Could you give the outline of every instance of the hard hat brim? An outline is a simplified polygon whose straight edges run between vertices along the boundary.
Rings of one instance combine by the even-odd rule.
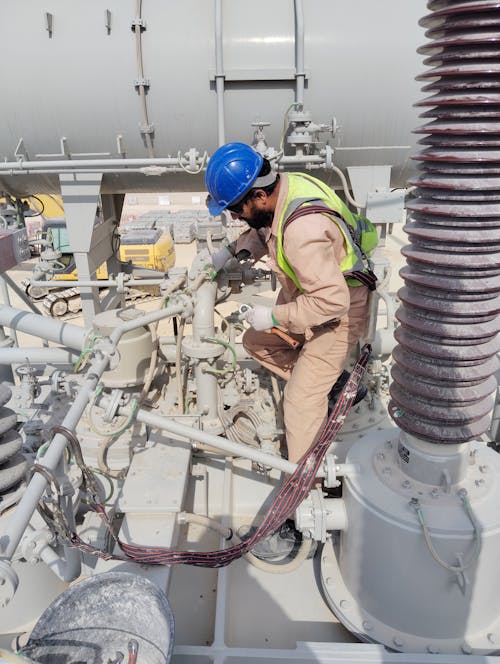
[[[211,216],[218,216],[222,211],[226,209],[227,205],[223,204],[220,204],[215,201],[211,195],[208,195],[206,201],[206,205],[208,209]]]

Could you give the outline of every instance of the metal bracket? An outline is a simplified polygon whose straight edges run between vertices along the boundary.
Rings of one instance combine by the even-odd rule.
[[[25,146],[23,137],[21,137],[15,149],[14,154],[15,158],[19,160],[29,160],[29,157]]]
[[[110,35],[111,31],[111,11],[108,9],[106,9],[104,14],[105,20],[105,27],[108,35]]]
[[[49,12],[45,12],[45,25],[46,29],[48,32],[49,38],[51,38],[53,33],[53,18],[54,18],[53,14]]]
[[[153,134],[154,132],[154,124],[150,123],[150,124],[139,123],[140,132],[144,134]]]
[[[146,23],[143,19],[139,18],[133,18],[131,24],[131,29],[134,33],[138,30],[136,29],[139,28],[140,32],[144,32],[146,29]]]
[[[143,79],[138,79],[134,80],[134,86],[136,89],[140,87],[147,88],[151,87],[150,86],[150,79],[146,78],[141,78]]]

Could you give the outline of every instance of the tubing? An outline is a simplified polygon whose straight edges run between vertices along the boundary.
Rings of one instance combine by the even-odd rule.
[[[110,355],[125,332],[186,310],[185,302],[158,312],[154,312],[137,320],[127,322],[116,328],[110,338],[112,345],[109,352],[104,354],[98,350],[90,363],[86,373],[85,379],[72,405],[66,415],[61,426],[73,432],[84,413],[86,407],[95,396],[95,390],[103,374],[108,367]],[[0,542],[0,557],[11,559],[47,485],[47,479],[40,473],[35,473],[27,487],[18,505],[9,519]],[[50,471],[55,472],[63,457],[67,442],[66,436],[56,433],[43,458],[41,464]],[[66,323],[58,326],[67,327]],[[0,315],[4,310],[0,309]]]
[[[46,288],[50,289],[53,288],[67,287],[70,282],[71,288],[78,287],[103,287],[116,288],[124,286],[126,287],[147,286],[157,286],[163,281],[163,277],[159,278],[153,279],[136,279],[124,280],[122,283],[114,279],[100,280],[71,280],[73,281],[51,279],[47,281],[45,280],[30,280],[31,286]]]
[[[0,309],[0,325],[57,343],[61,344],[69,348],[81,351],[85,346],[87,335],[87,331],[77,326],[57,321],[38,314],[34,314],[7,306],[2,306]]]
[[[19,364],[29,362],[31,364],[68,364],[72,365],[78,360],[79,354],[68,349],[56,348],[44,348],[40,347],[28,348],[22,348],[14,348],[0,349],[0,364]]]
[[[246,458],[261,464],[291,474],[296,470],[296,464],[274,455],[264,453],[255,448],[232,441],[179,423],[167,417],[154,414],[140,408],[136,414],[137,420],[154,427],[192,441],[196,441],[238,457]],[[95,403],[101,407],[106,407],[111,403],[108,396],[98,396]],[[118,408],[118,415],[130,415],[130,406],[123,406]]]
[[[303,539],[298,551],[294,558],[289,563],[283,564],[277,564],[269,563],[258,558],[250,552],[243,555],[245,560],[258,569],[273,574],[284,574],[294,572],[307,559],[312,547],[313,539]],[[241,541],[234,533],[233,529],[225,527],[217,521],[209,517],[186,512],[180,512],[177,516],[178,524],[192,523],[206,527],[218,533],[226,540],[232,540],[237,543]]]
[[[295,28],[295,63],[296,71],[295,75],[296,79],[296,89],[295,102],[302,107],[304,102],[305,73],[304,62],[304,28],[303,5],[302,0],[294,0]]]
[[[215,57],[216,65],[215,80],[217,100],[217,131],[218,147],[222,146],[225,142],[225,118],[224,95],[225,79],[223,61],[223,40],[222,17],[222,0],[215,0]]]
[[[215,333],[214,322],[214,310],[217,291],[217,284],[213,282],[205,282],[198,287],[196,305],[192,323],[193,341],[195,345],[211,344],[203,340],[208,337],[213,337]],[[199,359],[195,365],[194,371],[196,383],[198,411],[206,416],[208,420],[216,420],[218,416],[217,389],[217,376],[204,370],[209,365],[205,359]]]

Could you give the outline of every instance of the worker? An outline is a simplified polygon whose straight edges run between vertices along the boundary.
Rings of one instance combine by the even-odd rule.
[[[344,369],[351,351],[364,333],[367,320],[369,290],[374,288],[375,276],[370,270],[366,256],[377,243],[376,229],[369,222],[353,214],[335,193],[321,181],[306,174],[274,172],[269,161],[248,145],[236,142],[223,145],[211,157],[206,171],[207,203],[210,214],[215,216],[226,210],[236,219],[244,220],[250,228],[233,243],[212,254],[211,259],[216,271],[221,270],[229,259],[250,256],[257,261],[267,253],[269,264],[282,286],[274,306],[257,305],[247,308],[243,316],[251,326],[243,335],[243,344],[248,353],[262,365],[285,380],[283,409],[288,459],[296,463],[315,441],[326,421],[329,397],[331,405],[349,375]],[[299,343],[296,349],[280,336],[268,333],[277,326]],[[366,387],[361,386],[355,400],[365,397]]]

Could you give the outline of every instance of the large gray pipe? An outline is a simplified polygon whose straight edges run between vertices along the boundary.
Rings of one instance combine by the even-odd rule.
[[[19,364],[28,362],[33,365],[42,364],[74,364],[79,357],[79,353],[74,353],[70,350],[61,348],[46,348],[38,347],[28,348],[25,347],[21,348],[0,348],[0,365]]]
[[[50,341],[61,344],[70,348],[81,351],[83,349],[88,332],[82,328],[74,325],[57,321],[41,315],[30,313],[10,307],[4,306],[0,306],[0,325]]]

